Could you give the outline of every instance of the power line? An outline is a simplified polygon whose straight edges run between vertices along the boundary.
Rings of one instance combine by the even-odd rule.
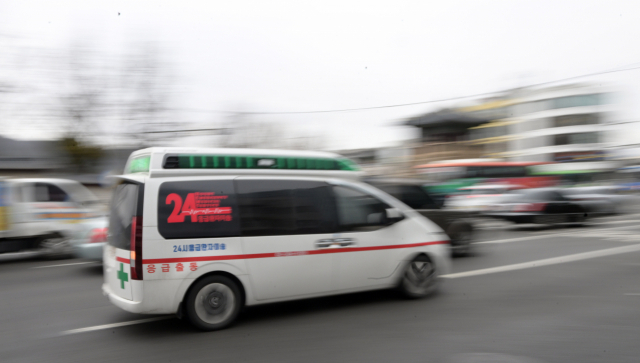
[[[206,113],[223,113],[234,114],[257,115],[273,115],[296,114],[309,114],[332,113],[381,109],[402,107],[443,102],[448,101],[452,101],[470,98],[481,97],[506,92],[507,90],[496,91],[474,94],[438,99],[409,103],[369,107],[342,109],[305,111],[279,111],[273,112],[255,111],[257,112],[243,111],[213,110],[201,109],[175,109],[182,111]],[[536,87],[556,83],[594,76],[640,69],[637,62],[635,63],[610,70],[597,72],[575,76],[549,81],[531,84],[520,88]]]
[[[179,133],[200,132],[224,132],[230,129],[226,128],[206,128],[204,129],[181,129],[177,130],[161,131],[148,131],[136,132],[133,134],[138,134],[142,133],[147,134],[152,134],[173,133]]]

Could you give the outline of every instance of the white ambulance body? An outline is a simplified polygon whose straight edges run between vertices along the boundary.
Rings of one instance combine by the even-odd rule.
[[[132,153],[113,196],[109,228],[109,241],[104,253],[104,293],[112,303],[126,311],[149,314],[178,314],[186,317],[200,329],[211,330],[222,329],[234,320],[241,306],[398,286],[409,297],[425,296],[435,289],[437,275],[447,273],[450,264],[448,239],[439,227],[394,198],[358,180],[361,174],[351,162],[336,154],[317,152],[233,149],[150,148]]]
[[[71,180],[47,178],[35,178],[31,179],[0,179],[0,253],[39,249],[51,256],[66,254],[71,252],[70,241],[87,233],[92,221],[99,217],[98,200],[92,193],[79,183]]]

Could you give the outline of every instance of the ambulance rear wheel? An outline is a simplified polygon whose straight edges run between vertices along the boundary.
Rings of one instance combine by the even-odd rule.
[[[196,283],[190,290],[187,297],[185,307],[186,316],[191,323],[200,330],[211,331],[223,329],[232,324],[238,315],[241,309],[241,294],[240,289],[236,283],[228,277],[217,275],[213,275],[204,278]]]

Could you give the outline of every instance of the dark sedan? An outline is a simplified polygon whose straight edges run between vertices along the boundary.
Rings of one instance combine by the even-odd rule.
[[[474,227],[472,223],[472,217],[477,215],[468,212],[451,210],[445,210],[441,209],[442,205],[436,202],[432,196],[423,188],[421,182],[409,179],[373,178],[364,179],[364,181],[393,196],[429,219],[443,229],[450,239],[453,254],[458,255],[465,255],[470,253],[474,234]]]
[[[494,205],[485,215],[496,218],[502,219],[516,223],[530,223],[548,225],[554,225],[566,223],[571,223],[580,224],[584,222],[587,216],[585,208],[579,204],[563,196],[559,190],[554,188],[541,188],[539,189],[527,189],[519,190],[504,194],[502,202]]]

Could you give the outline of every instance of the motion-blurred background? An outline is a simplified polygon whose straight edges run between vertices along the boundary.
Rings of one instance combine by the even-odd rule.
[[[120,173],[130,151],[149,146],[193,146],[307,149],[336,151],[353,159],[372,175],[418,177],[433,185],[470,177],[549,176],[555,184],[634,183],[638,149],[640,78],[640,49],[634,46],[640,30],[636,20],[640,10],[635,2],[445,2],[426,4],[419,2],[380,3],[364,2],[308,4],[295,2],[99,1],[3,1],[0,5],[0,171],[3,176],[63,177],[78,180],[107,199],[105,175]],[[439,162],[464,159],[476,162],[527,162],[527,170],[474,168]]]

